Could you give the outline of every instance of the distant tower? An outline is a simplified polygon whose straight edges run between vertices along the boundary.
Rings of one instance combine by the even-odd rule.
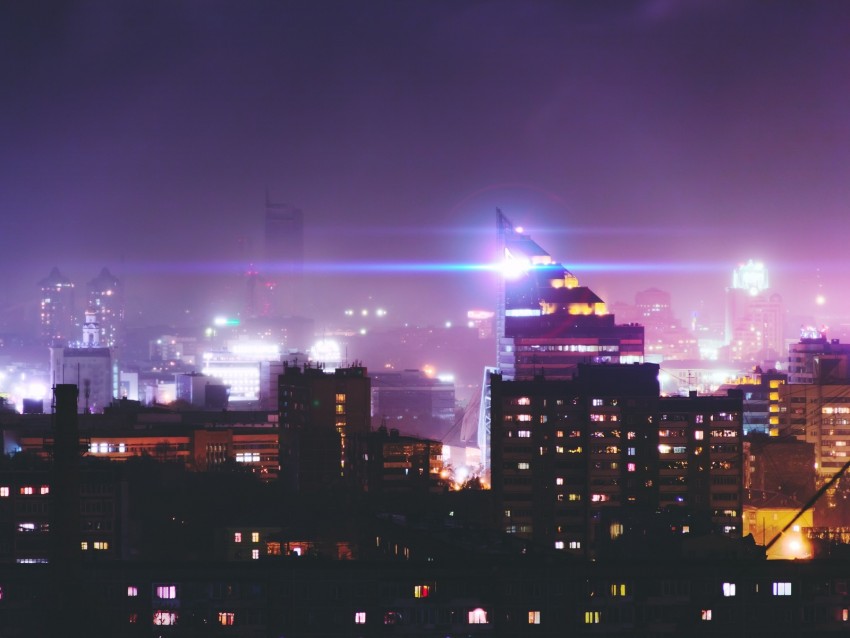
[[[85,314],[85,322],[83,326],[83,338],[82,347],[89,348],[100,348],[100,341],[101,329],[97,321],[97,317],[94,311],[88,310]]]
[[[113,400],[112,356],[110,348],[102,346],[101,332],[96,313],[92,311],[87,311],[82,329],[82,341],[78,341],[72,346],[54,346],[50,348],[50,377],[52,385],[73,384],[82,391],[84,403],[78,407],[83,412],[101,412]]]
[[[87,289],[87,297],[88,309],[96,313],[99,319],[100,333],[100,341],[103,346],[114,348],[119,344],[121,328],[124,317],[124,303],[123,288],[121,282],[104,267],[97,277],[88,282]]]
[[[725,338],[732,359],[752,363],[771,363],[784,358],[785,349],[784,338],[784,306],[781,296],[772,292],[769,286],[768,271],[763,263],[750,260],[733,271],[732,286],[726,291],[726,331]]]
[[[304,231],[303,212],[299,209],[283,204],[272,203],[267,194],[264,232],[265,250],[265,259],[264,270],[271,283],[266,287],[275,291],[275,302],[272,314],[283,315],[294,315],[303,314],[302,297],[304,250]]]
[[[74,284],[60,273],[57,267],[54,267],[48,276],[39,282],[40,292],[40,333],[43,343],[50,346],[67,344],[74,332]]]

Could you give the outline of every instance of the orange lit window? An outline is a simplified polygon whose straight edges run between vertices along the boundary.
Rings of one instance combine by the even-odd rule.
[[[218,612],[218,621],[220,625],[227,626],[232,626],[235,621],[235,613],[231,612]]]

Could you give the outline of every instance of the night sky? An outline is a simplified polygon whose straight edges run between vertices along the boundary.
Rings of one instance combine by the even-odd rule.
[[[0,330],[34,320],[38,281],[56,265],[81,288],[105,266],[126,282],[131,320],[151,323],[239,310],[239,272],[258,259],[265,195],[305,210],[309,258],[322,266],[310,312],[341,314],[345,305],[381,304],[398,320],[441,321],[495,302],[492,272],[362,274],[363,264],[478,264],[493,261],[497,206],[608,301],[632,301],[636,291],[656,285],[671,292],[680,318],[695,309],[716,310],[735,265],[752,257],[767,262],[773,284],[797,314],[815,313],[815,292],[826,294],[823,316],[850,315],[847,297],[850,184],[850,2],[752,2],[745,0],[652,0],[628,2],[498,1],[120,2],[4,2],[0,8],[0,277]]]

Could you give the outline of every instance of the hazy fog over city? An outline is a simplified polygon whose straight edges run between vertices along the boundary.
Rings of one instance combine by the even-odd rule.
[[[479,266],[496,260],[492,214],[499,206],[609,302],[633,301],[634,293],[653,285],[669,291],[679,317],[713,313],[736,265],[749,259],[765,261],[790,313],[837,325],[850,311],[840,291],[848,269],[843,250],[850,181],[849,6],[842,2],[647,1],[594,3],[564,2],[302,2],[6,3],[1,10],[4,137],[0,199],[2,214],[0,325],[4,331],[27,330],[37,319],[38,283],[55,265],[79,286],[106,266],[126,284],[128,322],[140,324],[242,312],[243,273],[260,258],[265,195],[304,211],[305,265],[313,292],[301,314],[329,320],[349,306],[383,305],[394,323],[458,320],[471,308],[493,308],[494,276]]]

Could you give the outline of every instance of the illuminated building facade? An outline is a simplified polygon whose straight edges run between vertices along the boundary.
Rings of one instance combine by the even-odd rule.
[[[202,354],[203,364],[202,373],[220,379],[223,384],[229,387],[229,402],[241,404],[241,409],[259,408],[269,402],[263,398],[268,396],[270,370],[277,370],[275,364],[280,361],[280,348],[276,343],[244,339],[230,341],[226,350],[207,351]]]
[[[82,341],[75,347],[50,347],[50,384],[75,384],[79,389],[78,410],[83,413],[102,412],[111,402],[114,397],[112,354],[110,348],[102,346],[100,342],[100,330],[95,313],[87,310],[85,323],[82,328]]]
[[[491,478],[497,517],[507,532],[580,556],[595,556],[630,530],[662,525],[655,512],[664,511],[670,522],[664,534],[678,527],[678,533],[717,533],[737,539],[741,534],[742,479],[742,403],[741,396],[660,398],[656,364],[594,366],[581,364],[574,380],[505,380],[499,375],[492,375],[492,437]]]
[[[781,296],[771,291],[767,271],[763,263],[750,261],[741,265],[733,272],[733,284],[726,292],[726,311],[725,338],[731,360],[759,363],[766,362],[773,364],[782,359],[785,347],[784,338],[785,311]]]
[[[499,302],[497,312],[497,365],[504,379],[530,379],[541,374],[549,379],[570,379],[579,363],[629,363],[642,361],[644,353],[644,328],[639,325],[617,325],[601,299],[587,287],[579,286],[577,277],[552,259],[551,255],[513,225],[502,213],[498,210],[498,232],[503,261],[503,276],[500,281]]]
[[[284,204],[272,203],[267,196],[264,231],[265,257],[264,269],[270,282],[263,284],[268,291],[272,291],[275,301],[267,305],[268,314],[279,316],[303,314],[302,297],[304,253],[304,219],[302,210]]]
[[[830,478],[850,460],[850,382],[817,382],[808,384],[786,384],[779,386],[779,436],[791,436],[814,445],[815,463],[818,478],[824,480]]]
[[[338,485],[343,478],[350,475],[345,469],[351,464],[351,450],[347,440],[349,436],[370,432],[370,411],[371,381],[364,366],[337,368],[331,374],[320,368],[306,364],[302,367],[286,365],[279,378],[280,446],[281,473],[291,490],[310,491]]]
[[[114,348],[119,345],[120,333],[124,318],[124,302],[123,287],[119,279],[104,267],[97,277],[87,283],[87,300],[88,308],[96,313],[99,320],[101,336],[100,341],[106,347]]]
[[[44,344],[51,346],[65,346],[76,335],[74,301],[74,284],[54,267],[48,276],[39,282],[40,294],[40,335]]]
[[[401,435],[398,430],[379,427],[376,431],[350,437],[355,450],[352,456],[354,464],[353,470],[358,487],[364,491],[372,493],[406,493],[412,496],[445,491],[447,487],[446,477],[440,475],[443,470],[442,444],[437,441]]]

